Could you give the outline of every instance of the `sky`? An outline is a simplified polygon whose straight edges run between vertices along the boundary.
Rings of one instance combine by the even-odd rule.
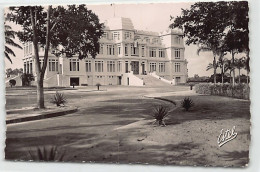
[[[114,17],[125,17],[131,19],[136,30],[145,30],[157,32],[161,32],[167,29],[171,23],[170,16],[176,17],[181,15],[181,9],[189,9],[193,3],[189,2],[183,2],[181,3],[161,3],[153,4],[155,3],[145,4],[119,4],[91,5],[87,5],[87,8],[91,9],[95,14],[97,14],[101,22]],[[197,45],[191,45],[189,46],[185,45],[185,51],[184,55],[188,62],[188,73],[189,77],[193,77],[195,73],[201,76],[209,76],[213,74],[213,70],[206,71],[206,67],[213,61],[213,57],[211,52],[204,52],[197,56]],[[22,62],[23,50],[18,49],[14,48],[17,57],[12,58],[13,60],[13,64],[6,60],[5,59],[6,68],[22,68],[23,66]],[[231,56],[227,54],[226,58],[231,58]],[[10,25],[15,28],[14,24]],[[245,70],[241,72],[245,74]]]

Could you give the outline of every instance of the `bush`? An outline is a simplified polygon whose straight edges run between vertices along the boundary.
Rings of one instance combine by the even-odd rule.
[[[9,81],[9,85],[12,87],[16,85],[16,80],[12,79],[10,80]]]
[[[58,155],[58,151],[56,146],[53,146],[49,148],[45,147],[42,148],[42,150],[39,146],[36,151],[36,152],[32,153],[34,152],[29,151],[30,158],[31,160],[46,161],[62,161],[64,157],[65,153],[63,152],[59,157]]]
[[[224,96],[237,98],[242,99],[249,99],[250,92],[250,88],[248,84],[237,84],[234,86],[233,86],[229,84],[215,84],[217,85],[206,83],[208,84],[199,84],[195,85],[195,89],[197,93],[203,94],[214,95]]]
[[[153,111],[153,117],[157,120],[154,122],[158,122],[159,125],[164,125],[165,127],[165,123],[164,120],[166,116],[167,118],[168,114],[169,111],[167,107],[161,105],[156,107],[155,107]]]
[[[187,112],[192,106],[193,108],[194,104],[192,100],[188,97],[186,99],[186,97],[182,100],[181,105]]]
[[[56,92],[56,93],[53,98],[52,98],[50,102],[54,104],[56,104],[56,106],[60,106],[61,104],[65,105],[66,101],[67,102],[63,94],[61,93]]]
[[[98,83],[96,84],[98,91],[99,89],[101,85],[102,84]]]
[[[34,77],[33,74],[31,74],[23,73],[21,76],[22,81],[22,85],[25,86],[30,86],[31,85],[31,81],[34,81]]]

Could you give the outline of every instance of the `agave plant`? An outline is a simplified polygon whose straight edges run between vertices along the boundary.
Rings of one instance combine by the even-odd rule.
[[[61,106],[61,104],[65,105],[66,101],[67,103],[66,99],[62,93],[56,92],[56,93],[53,97],[50,102],[57,105],[55,106],[59,106],[57,107]]]
[[[153,111],[153,116],[155,119],[156,120],[155,123],[158,122],[159,125],[163,125],[166,126],[164,120],[167,116],[168,116],[169,112],[168,108],[165,106],[160,105],[160,106],[155,107]]]
[[[193,99],[188,98],[190,97],[186,97],[182,100],[181,105],[187,112],[192,106],[193,108],[194,104],[192,100]]]
[[[43,161],[63,161],[63,160],[65,153],[65,152],[60,153],[57,148],[56,146],[51,146],[53,147],[44,147],[42,148],[38,147],[35,152],[29,151],[28,152],[30,156],[30,160]]]

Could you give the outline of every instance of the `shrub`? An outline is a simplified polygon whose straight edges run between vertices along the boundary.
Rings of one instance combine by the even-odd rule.
[[[99,89],[101,85],[102,84],[98,83],[96,84],[98,91]]]
[[[169,111],[167,107],[161,105],[156,107],[155,107],[153,111],[153,117],[157,120],[154,122],[158,122],[159,125],[164,125],[165,127],[165,123],[164,120],[166,116],[167,118],[168,114]]]
[[[206,83],[208,84],[197,84],[195,87],[196,92],[202,94],[216,95],[223,96],[238,98],[243,99],[249,99],[250,92],[250,88],[248,84],[237,84],[234,86],[233,86],[229,84],[215,84],[217,85]]]
[[[31,85],[31,81],[34,81],[34,77],[33,74],[31,74],[23,73],[21,76],[22,81],[22,85],[25,86],[30,86]]]
[[[194,104],[192,100],[188,97],[186,97],[182,100],[181,105],[187,112],[192,106],[193,108]]]
[[[9,85],[12,87],[16,85],[16,80],[12,79],[10,80],[9,81]]]
[[[31,160],[46,161],[62,161],[64,157],[65,153],[64,151],[61,155],[58,155],[59,151],[58,151],[56,146],[53,146],[49,148],[45,147],[42,148],[42,150],[39,146],[36,151],[37,152],[33,152],[29,151],[30,158]]]
[[[65,105],[66,101],[67,102],[63,94],[58,92],[56,92],[56,93],[53,97],[50,102],[54,104],[56,104],[56,106],[60,106],[61,104]]]

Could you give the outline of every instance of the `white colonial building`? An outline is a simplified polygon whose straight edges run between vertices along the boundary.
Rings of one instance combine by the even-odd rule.
[[[183,33],[178,30],[169,30],[160,33],[140,30],[136,30],[133,25],[131,20],[127,18],[113,18],[105,22],[104,34],[100,41],[100,51],[96,57],[79,60],[76,56],[72,58],[66,58],[65,56],[57,57],[50,53],[44,80],[44,86],[48,87],[57,86],[63,86],[80,85],[78,86],[93,85],[99,83],[102,85],[144,85],[143,76],[150,75],[167,83],[172,84],[186,83],[187,77],[187,62],[184,56],[184,52]],[[26,43],[24,46],[24,72],[35,74],[34,52],[33,51],[32,43]],[[39,54],[42,62],[43,56],[43,49],[40,48]]]

